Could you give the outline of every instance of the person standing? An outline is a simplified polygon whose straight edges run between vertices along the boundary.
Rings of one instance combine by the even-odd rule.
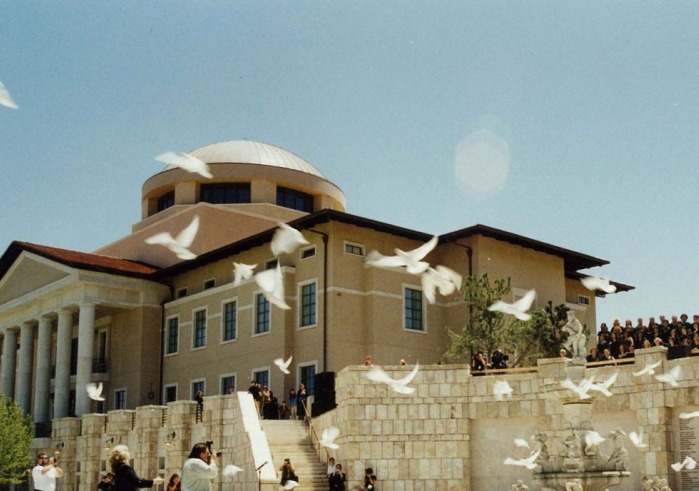
[[[120,444],[115,446],[112,450],[109,462],[114,476],[114,486],[113,491],[135,491],[140,488],[150,488],[155,484],[162,484],[164,479],[160,477],[151,480],[139,478],[133,469],[129,465],[130,455],[128,447]]]
[[[46,453],[42,452],[37,455],[37,464],[32,471],[32,475],[35,491],[55,491],[56,487],[56,479],[63,477],[64,474],[62,470],[58,465],[58,461],[55,457],[50,459]]]
[[[295,389],[291,388],[289,392],[289,396],[288,403],[290,408],[291,414],[291,419],[296,420],[297,418],[297,394]]]
[[[335,472],[331,476],[329,480],[330,487],[330,491],[345,491],[346,474],[342,472],[342,465],[338,463],[335,467]]]
[[[306,412],[306,408],[307,392],[304,384],[301,383],[297,392],[297,415],[300,420],[305,420]]]
[[[207,444],[203,443],[197,443],[194,446],[183,466],[181,480],[181,485],[182,491],[211,491],[211,482],[217,475],[217,455],[213,454]]]

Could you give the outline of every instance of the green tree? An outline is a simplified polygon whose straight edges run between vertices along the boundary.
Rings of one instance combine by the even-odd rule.
[[[0,484],[19,484],[25,480],[30,463],[29,454],[34,434],[33,424],[29,416],[24,414],[21,408],[15,404],[13,400],[0,393],[0,450]]]
[[[489,311],[488,307],[511,292],[511,279],[497,279],[491,284],[486,272],[481,277],[472,275],[466,278],[462,290],[465,302],[469,305],[470,316],[469,321],[461,333],[446,329],[451,342],[443,357],[449,362],[468,363],[472,354],[482,350],[488,359],[494,350],[499,349],[506,353],[512,353],[518,342],[521,328],[520,322],[510,316],[506,316],[502,313]]]

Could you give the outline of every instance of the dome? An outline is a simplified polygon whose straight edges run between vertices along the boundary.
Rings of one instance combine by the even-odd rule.
[[[236,140],[207,145],[193,150],[188,153],[208,164],[221,163],[240,163],[264,165],[289,169],[304,172],[328,180],[321,172],[308,162],[291,152],[276,146],[255,141]],[[171,169],[173,166],[167,166],[165,170]]]

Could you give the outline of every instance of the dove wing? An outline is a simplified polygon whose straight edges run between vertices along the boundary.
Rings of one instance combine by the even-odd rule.
[[[512,304],[512,307],[521,312],[527,311],[531,306],[535,298],[536,293],[535,290],[529,290],[523,297]]]
[[[321,439],[326,442],[332,442],[338,437],[339,437],[340,432],[339,428],[332,426],[323,430],[322,434]]]
[[[377,366],[373,366],[365,375],[365,378],[372,381],[377,382],[389,384],[395,382],[384,370]]]
[[[408,375],[400,379],[394,381],[394,382],[404,386],[410,383],[414,378],[418,372],[419,368],[419,363],[416,363],[414,368],[410,371]]]
[[[398,256],[385,256],[378,252],[372,249],[367,255],[365,259],[365,263],[371,266],[385,268],[402,267],[406,265],[405,260]]]
[[[529,445],[527,441],[523,439],[519,438],[518,438],[514,440],[515,445],[518,447],[524,447],[529,448]]]
[[[418,261],[422,259],[430,252],[435,248],[438,242],[438,236],[433,236],[429,241],[417,248],[406,252],[405,253],[415,260]]]
[[[167,232],[162,232],[149,237],[144,240],[148,244],[155,244],[166,245],[170,244],[174,242],[174,240],[171,234]]]
[[[458,273],[450,268],[440,265],[436,265],[435,269],[439,275],[454,285],[455,289],[460,289],[462,285],[463,279],[462,275]]]
[[[423,288],[423,292],[426,298],[431,305],[436,301],[435,295],[436,288],[440,288],[440,293],[442,293],[441,286],[444,281],[436,272],[433,268],[428,268],[428,270],[421,275],[421,283]]]
[[[194,240],[198,231],[199,227],[199,215],[195,216],[190,224],[178,234],[175,240],[182,247],[186,248],[190,247]]]
[[[13,100],[9,92],[0,81],[0,105],[13,109],[18,109],[19,107]]]

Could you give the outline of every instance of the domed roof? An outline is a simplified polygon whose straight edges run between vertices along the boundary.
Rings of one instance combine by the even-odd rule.
[[[291,152],[276,146],[255,141],[241,140],[236,140],[211,144],[193,150],[188,153],[208,164],[219,163],[241,163],[274,166],[303,172],[314,175],[323,179],[328,180],[321,172],[308,162]],[[169,165],[166,169],[172,168]]]

